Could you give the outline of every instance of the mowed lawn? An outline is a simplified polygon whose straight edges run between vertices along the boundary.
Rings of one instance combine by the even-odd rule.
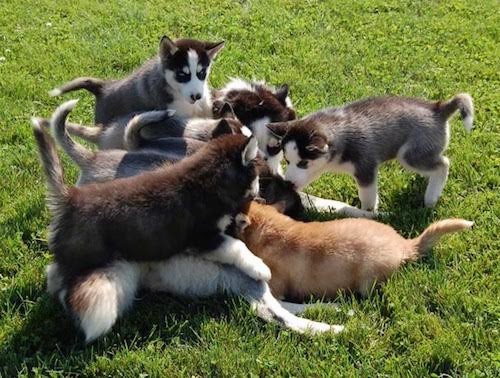
[[[0,8],[0,376],[110,376],[156,377],[165,376],[496,376],[500,375],[500,266],[499,262],[500,90],[499,4],[497,0],[451,1],[204,1],[92,1],[2,0]],[[273,84],[289,83],[292,99],[300,115],[368,96],[392,94],[444,100],[464,90],[473,96],[476,109],[475,129],[468,135],[457,116],[451,123],[450,178],[435,210],[423,209],[425,181],[393,163],[386,164],[380,173],[381,221],[392,225],[405,236],[413,237],[434,220],[457,216],[476,221],[474,230],[447,237],[423,260],[405,267],[365,299],[347,294],[338,297],[339,310],[317,306],[305,315],[320,321],[347,324],[346,332],[340,336],[303,337],[258,320],[245,302],[237,298],[186,299],[157,294],[141,293],[133,308],[107,336],[86,347],[59,304],[45,293],[44,267],[53,259],[47,245],[47,228],[50,216],[45,204],[45,186],[29,122],[31,115],[48,116],[64,98],[49,98],[47,91],[76,76],[89,75],[104,78],[121,78],[156,52],[160,36],[183,37],[227,41],[213,68],[210,84],[217,88],[233,77],[264,79]],[[327,174],[307,189],[313,194],[360,205],[352,178]],[[93,97],[82,91],[64,97],[81,99],[70,118],[89,124],[93,118]],[[77,170],[65,156],[66,182],[74,182]],[[333,219],[329,214],[315,214],[310,219]]]

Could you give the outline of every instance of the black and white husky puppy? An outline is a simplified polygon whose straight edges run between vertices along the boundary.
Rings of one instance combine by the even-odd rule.
[[[383,97],[361,100],[339,108],[333,108],[320,111],[301,119],[283,123],[269,124],[269,128],[275,136],[275,144],[282,146],[288,165],[285,178],[293,182],[299,190],[323,173],[328,171],[348,173],[356,179],[362,209],[376,210],[378,205],[377,174],[379,165],[388,160],[396,158],[406,168],[429,178],[424,200],[425,206],[433,207],[439,199],[448,177],[449,161],[443,154],[449,143],[450,133],[448,119],[459,109],[466,131],[473,129],[473,104],[471,96],[467,94],[458,94],[449,100],[434,102],[418,99],[398,97]]]
[[[296,119],[296,113],[293,107],[289,94],[289,88],[287,83],[275,88],[263,81],[257,81],[249,82],[239,78],[234,78],[221,89],[214,92],[214,116],[218,118],[224,115],[226,111],[222,105],[227,104],[231,105],[233,111],[237,118],[253,132],[258,141],[260,151],[272,172],[276,173],[280,172],[281,168],[280,163],[283,157],[282,153],[280,148],[274,148],[271,144],[275,139],[269,140],[269,130],[265,127],[272,122],[282,122]]]
[[[165,36],[160,40],[159,54],[148,61],[137,70],[122,80],[104,80],[87,77],[78,78],[51,91],[51,95],[55,96],[79,89],[86,89],[96,96],[95,113],[95,123],[106,125],[122,117],[128,117],[132,114],[150,110],[170,109],[176,111],[178,115],[190,117],[212,117],[212,105],[210,91],[208,85],[208,78],[212,61],[224,45],[224,42],[203,42],[191,39],[181,39],[174,41]]]
[[[138,288],[162,291],[177,295],[200,297],[223,293],[242,296],[257,310],[257,315],[267,321],[275,321],[285,327],[301,333],[340,332],[344,327],[324,324],[297,317],[286,311],[272,295],[266,282],[255,280],[230,265],[222,265],[195,255],[179,254],[163,261],[144,263],[122,260],[117,260],[103,267],[92,269],[71,280],[57,262],[47,266],[47,284],[49,293],[58,297],[65,308],[72,314],[84,333],[87,343],[107,332],[126,309],[132,305]],[[82,165],[89,171],[101,164],[94,165],[96,156],[82,146],[75,143],[64,133],[64,122],[69,110],[67,104],[60,107],[56,112],[52,121],[55,134],[83,170]],[[33,119],[34,132],[42,158],[48,161],[56,161],[57,157],[52,139],[42,128],[40,119]],[[134,158],[133,168],[115,167],[120,173],[113,173],[111,168],[104,169],[102,174],[95,172],[87,177],[87,182],[113,180],[118,174],[139,174],[136,170],[139,159]],[[97,152],[96,154],[112,154],[112,150]],[[292,306],[296,310],[303,310],[305,306]],[[131,161],[123,161],[123,165],[128,166]],[[152,169],[145,163],[144,169]],[[51,165],[58,170],[57,165]]]

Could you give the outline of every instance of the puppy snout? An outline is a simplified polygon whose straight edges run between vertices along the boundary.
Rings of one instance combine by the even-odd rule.
[[[190,96],[192,101],[194,102],[201,99],[201,97],[202,97],[200,93],[196,93],[198,94],[191,94],[191,96]]]

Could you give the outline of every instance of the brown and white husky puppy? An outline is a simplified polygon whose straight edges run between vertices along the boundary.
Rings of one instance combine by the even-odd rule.
[[[379,165],[388,160],[396,158],[406,168],[419,173],[429,179],[424,201],[427,207],[435,206],[448,179],[449,161],[443,154],[447,147],[450,135],[448,120],[456,111],[460,111],[465,127],[469,132],[473,126],[473,107],[472,98],[467,94],[459,94],[447,101],[430,102],[418,99],[398,97],[384,97],[361,100],[339,108],[333,108],[320,111],[301,119],[283,123],[269,124],[269,129],[276,138],[275,143],[281,145],[288,164],[285,178],[291,181],[300,189],[325,172],[331,171],[348,173],[356,179],[363,210],[376,210],[378,205],[377,176]]]
[[[256,309],[257,315],[267,321],[275,321],[285,327],[301,333],[340,332],[344,327],[336,325],[332,326],[297,317],[287,311],[272,295],[266,282],[255,280],[230,265],[217,263],[196,255],[179,254],[162,261],[144,263],[122,260],[117,260],[105,266],[92,269],[75,277],[70,277],[56,262],[47,266],[47,285],[49,293],[56,296],[73,317],[84,333],[87,343],[109,331],[116,321],[133,303],[137,290],[143,288],[159,291],[166,291],[172,294],[193,297],[200,297],[223,293],[242,296]],[[82,146],[75,143],[67,136],[62,135],[64,146],[71,151],[70,155],[80,166],[84,166],[86,170],[85,182],[108,181],[119,175],[135,175],[139,173],[136,168],[142,164],[144,169],[152,169],[143,158],[122,159],[123,166],[115,166],[115,173],[109,166],[101,174],[92,168],[99,168],[106,159],[102,156],[96,156]],[[56,161],[57,157],[53,141],[43,129],[40,119],[33,119],[34,132],[41,156],[48,161]],[[57,134],[65,131],[61,126],[70,110],[67,103],[59,108],[55,113],[52,122]],[[95,153],[109,155],[114,151],[110,150]],[[96,159],[103,162],[94,165]],[[266,191],[272,190],[268,185]]]
[[[96,96],[95,113],[95,123],[106,125],[122,117],[129,118],[131,114],[152,110],[170,109],[176,111],[178,115],[190,117],[212,117],[212,104],[208,81],[212,61],[224,45],[224,42],[206,42],[190,39],[181,39],[173,41],[164,35],[160,41],[159,54],[148,61],[137,70],[122,80],[104,80],[86,77],[79,78],[51,91],[51,95],[55,96],[79,89],[86,89]]]
[[[401,236],[390,226],[367,219],[346,219],[323,222],[302,222],[296,221],[280,213],[276,208],[282,209],[290,204],[285,201],[276,203],[275,207],[254,202],[249,206],[247,225],[237,234],[246,245],[270,267],[272,274],[270,285],[273,294],[278,298],[290,298],[301,301],[311,296],[322,297],[334,297],[340,289],[367,294],[376,282],[383,282],[394,272],[407,262],[416,260],[428,251],[444,234],[470,228],[474,223],[461,219],[447,219],[433,223],[419,236],[413,239],[406,239]]]
[[[223,104],[229,104],[234,112],[235,116],[252,131],[257,139],[261,153],[273,173],[278,173],[281,169],[280,163],[283,157],[282,153],[280,148],[274,148],[271,144],[268,137],[269,132],[266,127],[270,122],[282,122],[296,119],[296,113],[293,107],[289,94],[289,88],[287,83],[275,88],[263,81],[255,81],[249,82],[239,78],[234,78],[220,90],[214,91],[213,109],[215,118],[219,118],[226,114]]]

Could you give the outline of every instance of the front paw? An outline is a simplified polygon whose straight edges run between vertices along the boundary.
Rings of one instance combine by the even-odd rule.
[[[264,263],[262,259],[258,258],[254,258],[256,259],[245,269],[245,273],[255,280],[268,282],[271,278],[271,271],[268,266]]]

